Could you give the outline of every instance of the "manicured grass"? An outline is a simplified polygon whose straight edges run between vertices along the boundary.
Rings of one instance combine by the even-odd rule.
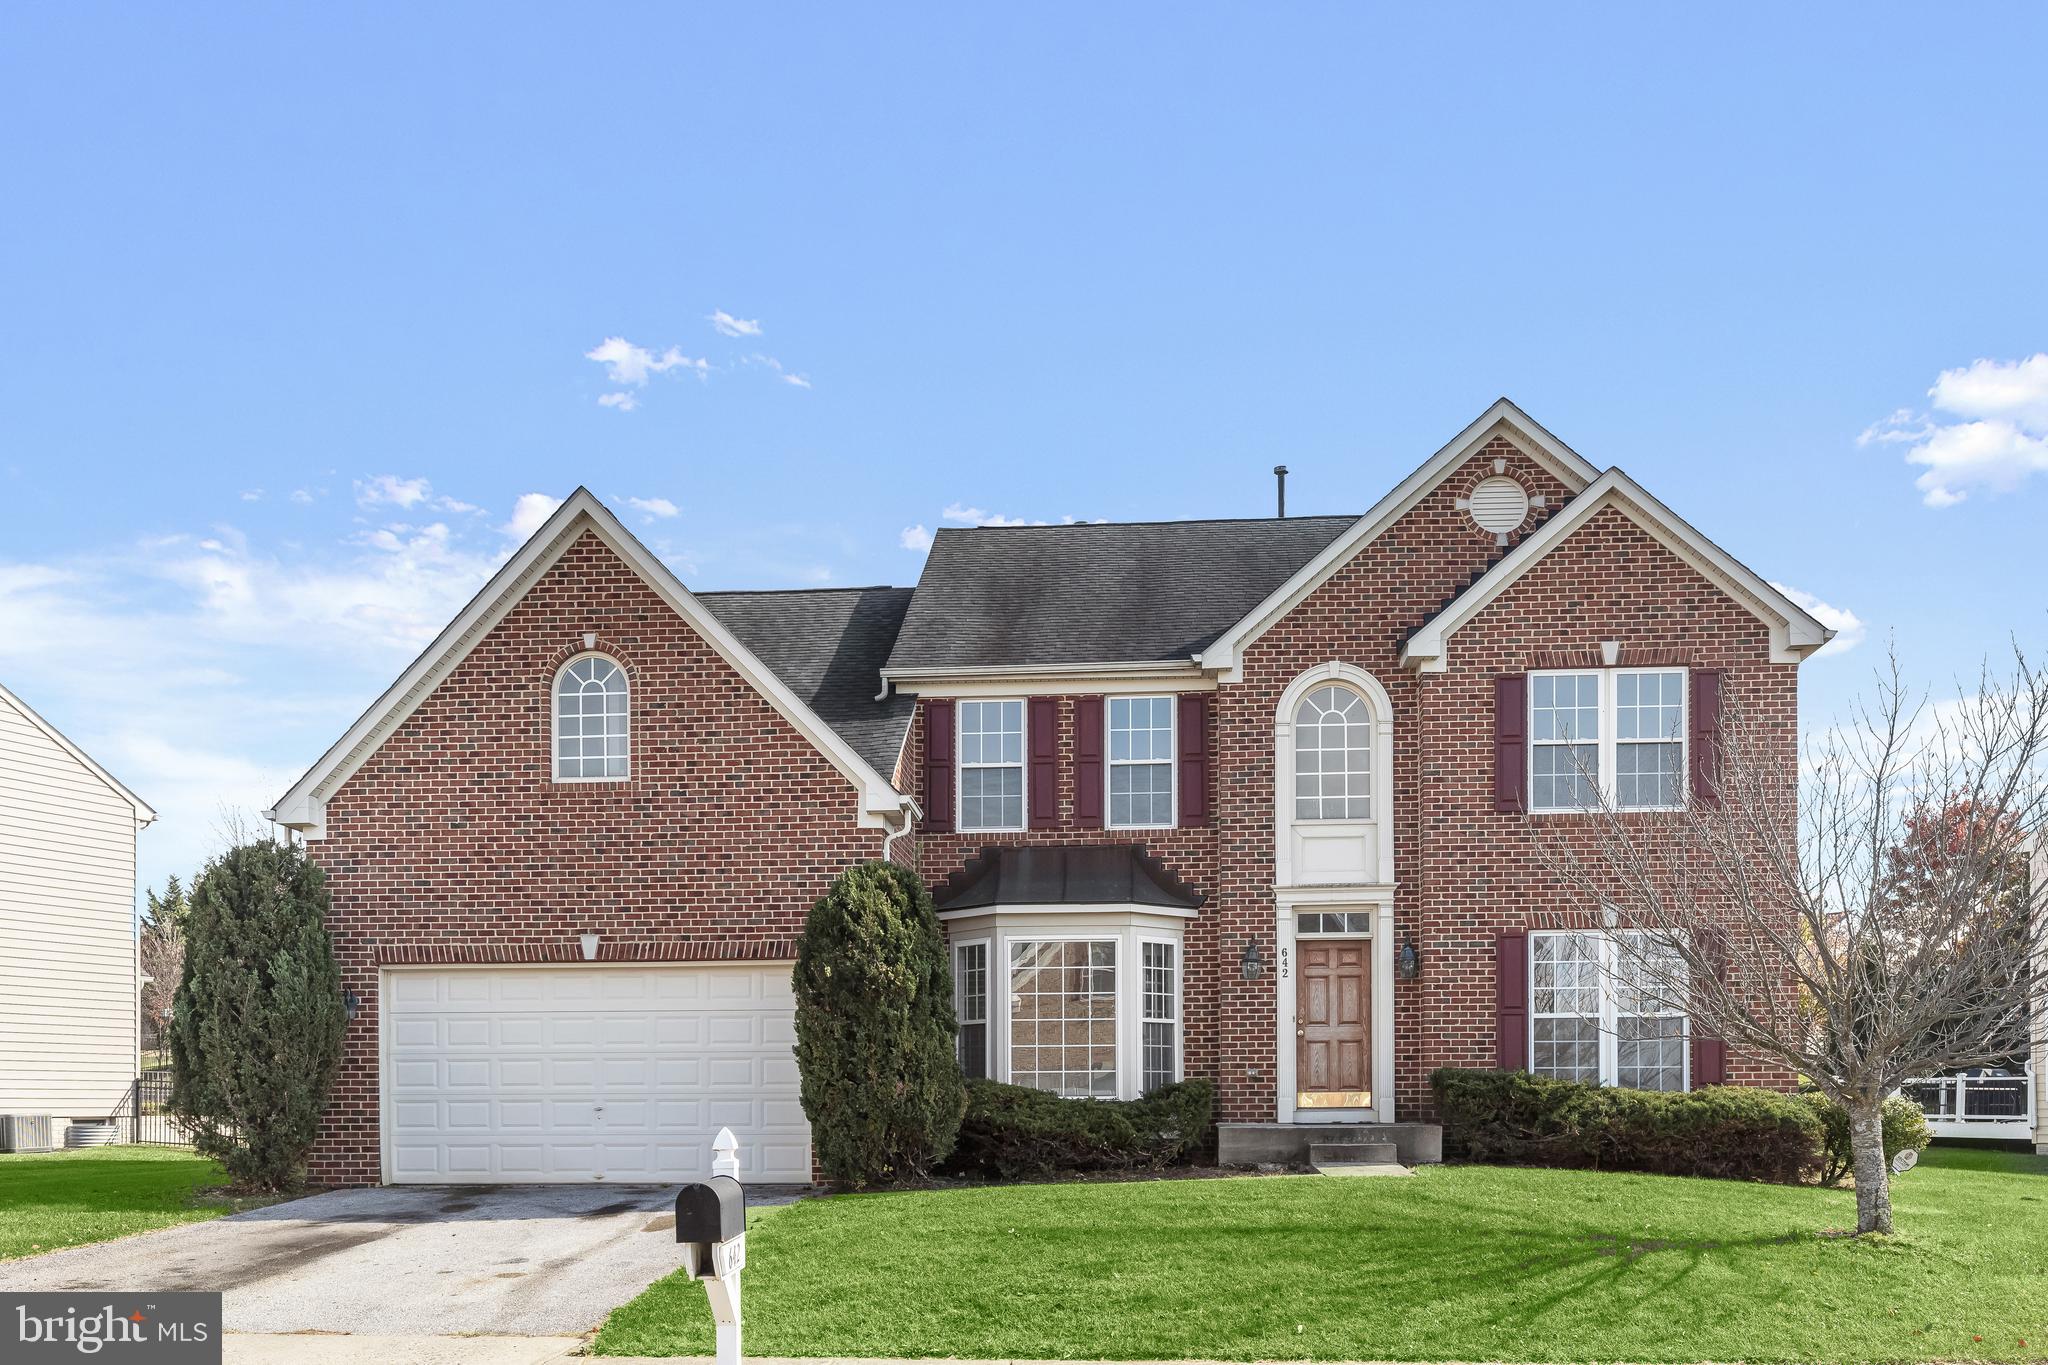
[[[747,1354],[1009,1358],[1636,1361],[2027,1359],[2048,1356],[2048,1160],[1991,1152],[1934,1151],[1894,1188],[1900,1236],[1864,1242],[1830,1234],[1854,1226],[1853,1195],[1840,1191],[1627,1175],[1463,1166],[1424,1168],[1409,1180],[1278,1177],[990,1188],[836,1197],[764,1212],[751,1221],[745,1287]],[[670,1277],[613,1313],[593,1346],[598,1354],[709,1354],[713,1341],[702,1287]]]
[[[216,1217],[260,1201],[231,1201],[202,1193],[226,1180],[218,1164],[179,1149],[132,1146],[91,1149],[42,1154],[0,1154],[0,1260]]]

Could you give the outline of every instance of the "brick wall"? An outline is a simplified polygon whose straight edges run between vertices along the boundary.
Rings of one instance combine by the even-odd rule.
[[[329,1185],[380,1180],[377,1053],[379,964],[580,960],[580,933],[602,934],[602,960],[788,959],[808,907],[845,866],[880,853],[882,830],[858,828],[856,789],[594,535],[581,537],[328,803],[328,837],[309,846],[331,880],[333,933],[346,987],[361,999],[310,1176]],[[585,631],[627,668],[631,685],[632,779],[617,783],[553,783],[549,750],[552,678],[560,662],[582,651]]]

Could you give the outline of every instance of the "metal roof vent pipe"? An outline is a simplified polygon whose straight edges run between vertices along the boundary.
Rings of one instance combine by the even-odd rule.
[[[1277,505],[1276,518],[1282,519],[1286,518],[1286,479],[1289,471],[1286,465],[1276,465],[1273,470],[1277,483]]]

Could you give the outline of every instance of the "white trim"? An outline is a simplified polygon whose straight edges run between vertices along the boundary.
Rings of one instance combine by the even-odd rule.
[[[974,703],[999,705],[1014,701],[1019,707],[1020,758],[1016,764],[977,762],[971,766],[977,769],[1005,769],[1013,767],[1018,771],[1020,790],[1020,818],[1016,825],[984,825],[968,826],[964,821],[964,775],[969,766],[964,757],[964,729],[959,708],[955,708],[954,735],[954,831],[961,833],[1017,833],[1030,829],[1030,706],[1025,699],[1014,695],[969,699]]]
[[[1679,811],[1686,808],[1690,775],[1691,685],[1690,669],[1676,665],[1548,669],[1529,671],[1524,720],[1527,750],[1525,804],[1528,814],[1544,816],[1573,816],[1597,813],[1599,806],[1539,806],[1534,799],[1536,777],[1534,756],[1538,748],[1572,748],[1584,741],[1539,741],[1533,724],[1536,707],[1534,680],[1539,677],[1591,677],[1597,678],[1596,797],[1617,809],[1635,812]],[[1676,772],[1679,800],[1669,805],[1621,806],[1618,801],[1619,751],[1623,744],[1672,743],[1668,740],[1622,740],[1618,735],[1619,676],[1677,674],[1681,681],[1678,767]]]
[[[1178,828],[1180,796],[1179,785],[1179,707],[1175,696],[1159,693],[1137,693],[1104,698],[1103,717],[1103,817],[1105,830],[1140,831]],[[1168,714],[1168,755],[1167,759],[1117,760],[1112,756],[1114,750],[1113,701],[1166,701]],[[1169,811],[1167,820],[1162,823],[1118,824],[1113,819],[1113,777],[1116,767],[1159,767],[1163,763],[1169,774]]]
[[[1394,1022],[1394,886],[1384,886],[1346,889],[1342,897],[1288,889],[1276,891],[1275,1037],[1276,1043],[1276,1120],[1281,1123],[1323,1124],[1353,1122],[1396,1122]],[[1295,932],[1295,912],[1302,908],[1359,910],[1374,913],[1374,931],[1371,938],[1372,1050],[1371,1094],[1375,1104],[1367,1109],[1298,1109],[1296,1024],[1298,941]],[[1329,942],[1334,936],[1317,934],[1309,942]]]
[[[1236,681],[1243,651],[1417,504],[1444,479],[1496,435],[1503,435],[1575,493],[1598,478],[1598,470],[1534,421],[1505,396],[1491,406],[1280,587],[1199,654],[1203,668],[1224,672],[1224,681]]]
[[[886,828],[901,822],[906,800],[719,622],[660,561],[586,488],[579,487],[502,567],[392,685],[265,815],[316,840],[325,836],[325,803],[376,751],[386,737],[414,711],[586,530],[594,534],[680,615],[684,621],[846,777],[859,795],[858,825],[865,828]]]
[[[956,1026],[964,1022],[959,1018],[962,995],[959,972],[959,956],[964,949],[979,948],[983,951],[983,1018],[978,1021],[983,1027],[983,1043],[982,1076],[994,1080],[994,1051],[996,1032],[994,1020],[996,993],[995,961],[997,946],[991,933],[960,938],[949,943],[954,981],[954,1006]]]
[[[1183,938],[1155,930],[1140,930],[1134,932],[1136,980],[1137,1033],[1135,1094],[1140,1097],[1145,1093],[1144,1025],[1153,1022],[1170,1022],[1173,1029],[1174,1066],[1169,1084],[1185,1080],[1185,1002],[1186,952]],[[1173,1015],[1171,1020],[1152,1020],[1145,1017],[1144,949],[1147,944],[1167,945],[1172,951],[1173,991]]]
[[[622,783],[631,781],[633,768],[633,708],[636,692],[631,673],[617,657],[603,650],[587,649],[565,659],[555,671],[549,683],[550,695],[549,745],[551,781],[559,784]],[[592,658],[601,659],[611,664],[623,677],[626,690],[625,732],[626,752],[626,772],[619,775],[564,777],[561,771],[560,691],[562,675],[577,662]]]
[[[1613,506],[1688,565],[1707,578],[1771,628],[1772,662],[1796,663],[1825,644],[1835,633],[1671,512],[1618,468],[1611,468],[1525,538],[1480,579],[1410,637],[1401,651],[1401,664],[1428,672],[1445,671],[1449,638],[1529,571],[1537,562],[1601,510]]]
[[[1108,902],[1099,904],[1081,903],[1015,904],[972,907],[937,912],[937,918],[942,922],[949,923],[996,916],[1031,915],[1083,916],[1106,913],[1154,916],[1169,920],[1191,920],[1199,917],[1199,910],[1179,907],[1147,905],[1123,902]]]
[[[34,727],[52,741],[133,807],[138,829],[145,827],[156,819],[156,812],[152,808],[13,692],[0,684],[0,699],[17,711]]]
[[[1330,682],[1347,686],[1360,694],[1373,714],[1372,819],[1355,823],[1372,825],[1375,844],[1373,884],[1392,884],[1395,880],[1393,822],[1393,704],[1384,686],[1370,672],[1349,663],[1333,660],[1309,668],[1298,674],[1284,691],[1274,713],[1274,847],[1276,887],[1291,891],[1298,886],[1293,865],[1294,787],[1296,757],[1293,742],[1293,718],[1298,707],[1310,692]],[[1352,822],[1312,822],[1319,824],[1339,824]]]
[[[1071,686],[1073,681],[1097,676],[1183,678],[1196,683],[1203,682],[1192,660],[1036,662],[998,665],[947,665],[882,669],[880,677],[893,684],[933,683],[941,685],[955,683],[967,685],[1036,678],[1048,679],[1061,686]],[[930,687],[905,686],[900,689],[922,695],[945,695],[949,693]]]
[[[975,699],[1083,695],[1123,696],[1138,695],[1173,695],[1216,691],[1218,681],[1212,676],[1192,671],[1192,663],[1170,673],[1137,672],[1109,675],[1094,673],[1036,673],[1030,676],[1005,677],[995,676],[980,680],[947,678],[924,683],[898,680],[894,690],[921,698]]]

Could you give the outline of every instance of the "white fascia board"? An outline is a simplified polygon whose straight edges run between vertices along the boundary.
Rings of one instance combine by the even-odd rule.
[[[852,783],[861,796],[860,825],[879,829],[902,822],[906,799],[742,645],[634,535],[588,489],[579,487],[502,567],[416,660],[266,815],[317,840],[325,835],[325,800],[376,752],[386,736],[412,713],[586,530],[593,532]]]
[[[1216,680],[1191,661],[1006,666],[977,669],[918,669],[890,675],[894,690],[917,697],[1018,697],[1047,695],[1172,693],[1216,690]]]
[[[1429,673],[1446,669],[1449,638],[1604,507],[1615,507],[1672,553],[1721,588],[1771,629],[1773,662],[1797,663],[1831,639],[1835,633],[1669,510],[1620,469],[1612,467],[1522,541],[1495,566],[1410,638],[1401,651],[1401,664]]]
[[[1414,507],[1447,476],[1498,434],[1504,434],[1575,493],[1593,483],[1600,471],[1503,396],[1428,459],[1319,554],[1197,656],[1202,668],[1223,674],[1224,682],[1237,682],[1241,652],[1336,573],[1346,563]]]
[[[133,807],[138,830],[154,822],[157,812],[19,697],[0,684],[0,699],[24,717],[27,721]]]

